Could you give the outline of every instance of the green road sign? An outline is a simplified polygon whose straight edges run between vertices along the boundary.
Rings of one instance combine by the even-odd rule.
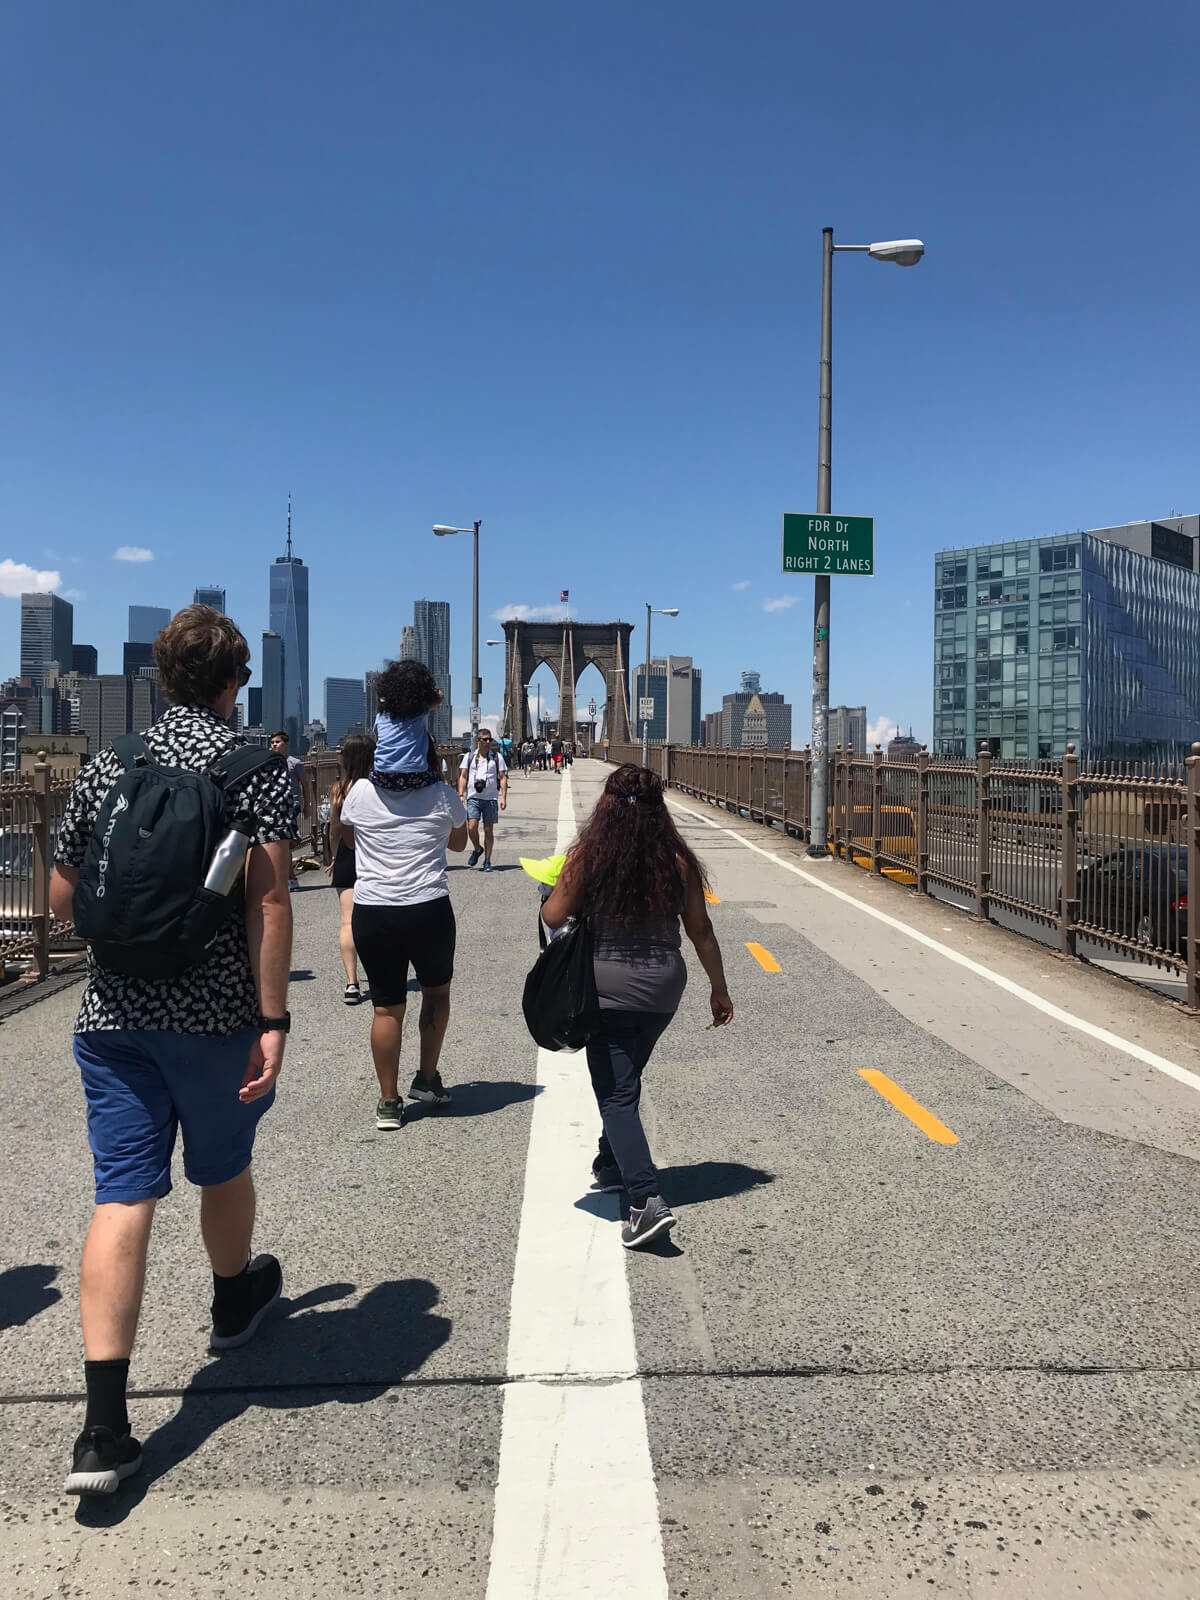
[[[874,518],[808,514],[783,514],[783,572],[840,575],[872,575],[874,568]]]

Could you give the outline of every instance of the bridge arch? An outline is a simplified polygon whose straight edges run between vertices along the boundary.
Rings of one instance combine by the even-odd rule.
[[[518,741],[531,734],[526,687],[541,664],[549,665],[559,687],[559,734],[566,739],[576,740],[576,687],[585,668],[593,664],[600,672],[606,686],[607,736],[615,742],[629,741],[629,644],[633,625],[625,622],[531,622],[512,618],[503,624],[506,644],[505,696],[501,732]]]

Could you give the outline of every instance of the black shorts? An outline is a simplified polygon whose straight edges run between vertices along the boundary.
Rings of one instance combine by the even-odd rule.
[[[347,847],[344,841],[340,841],[334,858],[331,879],[332,886],[338,891],[354,887],[356,880],[356,858],[353,850]]]
[[[351,928],[356,949],[366,974],[373,1004],[383,1007],[406,1004],[410,963],[422,988],[447,986],[453,977],[456,925],[450,897],[445,896],[415,905],[403,906],[354,904]]]

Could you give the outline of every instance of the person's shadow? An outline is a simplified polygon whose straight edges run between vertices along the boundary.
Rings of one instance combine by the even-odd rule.
[[[284,1299],[264,1324],[253,1345],[213,1359],[193,1377],[174,1416],[143,1439],[143,1468],[110,1498],[93,1497],[81,1499],[75,1520],[88,1525],[113,1526],[125,1520],[154,1484],[203,1446],[219,1429],[255,1406],[291,1411],[332,1403],[361,1404],[378,1399],[421,1367],[450,1337],[451,1319],[431,1313],[440,1298],[436,1286],[425,1278],[387,1281],[371,1289],[357,1305],[318,1310],[355,1292],[352,1283],[330,1284],[292,1300]],[[256,1381],[268,1354],[271,1381]]]
[[[774,1174],[737,1162],[704,1161],[692,1164],[659,1169],[660,1193],[672,1207],[692,1206],[707,1201],[725,1199],[774,1182]],[[607,1221],[620,1221],[629,1202],[629,1195],[591,1191],[575,1202],[576,1208]],[[684,1254],[669,1233],[643,1247],[644,1253],[672,1257]]]
[[[452,1099],[448,1105],[438,1107],[416,1102],[406,1105],[404,1115],[405,1124],[422,1120],[427,1116],[439,1119],[481,1116],[500,1111],[512,1105],[526,1103],[543,1092],[543,1085],[511,1081],[475,1081],[463,1083],[453,1083],[451,1087]]]
[[[51,1285],[61,1269],[56,1266],[45,1264],[31,1264],[7,1269],[0,1273],[0,1331],[25,1324],[62,1298],[61,1291]]]

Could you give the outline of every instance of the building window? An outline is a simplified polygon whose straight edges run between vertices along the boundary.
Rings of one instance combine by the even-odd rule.
[[[1079,567],[1079,547],[1075,545],[1063,545],[1044,548],[1039,551],[1039,561],[1040,571],[1044,573],[1062,572]]]

